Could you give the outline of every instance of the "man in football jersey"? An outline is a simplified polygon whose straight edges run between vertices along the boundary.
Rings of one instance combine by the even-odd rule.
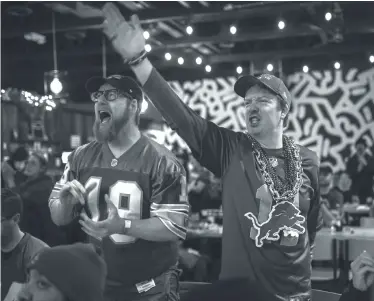
[[[108,273],[106,285],[106,296],[108,300],[165,300],[178,300],[178,280],[179,272],[176,268],[178,252],[177,244],[179,239],[185,239],[189,207],[186,195],[185,171],[174,155],[163,146],[141,134],[138,128],[143,92],[136,82],[131,77],[111,76],[107,78],[93,78],[88,81],[86,87],[95,105],[95,114],[96,118],[94,126],[95,141],[77,148],[69,156],[62,179],[56,184],[51,194],[49,203],[52,219],[58,225],[66,225],[78,218],[84,232],[88,234],[91,242],[102,252],[108,267]]]
[[[205,167],[222,179],[224,220],[222,250],[221,279],[245,278],[254,283],[260,283],[279,300],[309,300],[311,296],[311,250],[317,230],[321,227],[318,179],[318,159],[315,153],[304,147],[298,145],[290,138],[283,134],[287,121],[292,98],[284,83],[273,75],[264,75],[257,78],[248,75],[241,78],[236,82],[234,89],[244,100],[247,133],[233,131],[220,127],[204,119],[182,102],[149,61],[144,50],[145,42],[139,20],[136,15],[131,17],[131,21],[127,22],[113,3],[107,3],[103,8],[104,18],[104,32],[111,41],[114,48],[135,73],[144,90],[167,122],[188,144],[195,158]]]

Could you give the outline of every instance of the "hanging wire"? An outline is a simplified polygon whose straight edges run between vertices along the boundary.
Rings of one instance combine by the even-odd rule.
[[[102,35],[102,65],[103,77],[106,78],[107,73],[107,69],[106,52],[106,39],[104,35]]]
[[[56,34],[55,17],[55,12],[52,12],[52,27],[53,45],[53,54],[54,66],[54,70],[58,71],[57,60],[57,55],[56,38]]]

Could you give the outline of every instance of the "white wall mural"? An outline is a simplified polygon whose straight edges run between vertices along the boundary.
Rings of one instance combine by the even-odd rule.
[[[353,144],[360,138],[364,138],[371,147],[374,143],[374,68],[364,70],[350,69],[345,71],[341,70],[331,70],[292,74],[287,79],[287,83],[294,98],[294,102],[290,118],[290,124],[287,132],[299,143],[316,151],[322,161],[329,161],[336,170],[344,169],[344,161],[351,153]],[[221,126],[237,131],[245,130],[244,110],[241,98],[234,93],[233,88],[236,77],[225,78],[207,79],[183,82],[170,82],[172,87],[186,104],[196,111],[203,117]],[[183,149],[188,148],[183,140],[173,131],[169,128],[165,127],[167,145],[176,144]]]

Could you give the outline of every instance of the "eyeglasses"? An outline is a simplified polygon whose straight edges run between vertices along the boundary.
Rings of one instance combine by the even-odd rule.
[[[121,91],[117,89],[109,89],[111,90],[99,91],[98,91],[91,93],[91,100],[96,103],[97,102],[98,102],[101,97],[104,96],[105,100],[109,101],[113,101],[117,99],[121,96],[123,96],[129,99],[133,99],[133,97],[128,93]]]

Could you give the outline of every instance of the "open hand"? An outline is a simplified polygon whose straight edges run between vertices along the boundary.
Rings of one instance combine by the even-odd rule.
[[[79,182],[76,180],[72,180],[74,181],[68,182],[62,187],[62,188],[60,192],[60,200],[62,200],[62,202],[69,202],[73,205],[81,204],[82,206],[86,204],[87,197],[92,190],[96,187],[96,183],[93,183],[86,188]]]
[[[140,25],[140,21],[136,15],[131,16],[131,21],[126,21],[116,5],[112,3],[106,3],[102,9],[103,13],[105,19],[103,32],[108,38],[111,42],[115,50],[121,55],[124,60],[130,60],[136,57],[144,50],[145,44],[145,40],[143,36],[143,31]]]
[[[365,291],[374,284],[374,260],[365,250],[351,263],[351,267],[353,276],[353,285],[356,289],[361,291]]]
[[[109,236],[113,234],[120,233],[122,229],[121,219],[118,213],[118,210],[110,199],[106,193],[105,200],[107,204],[108,212],[108,216],[106,220],[100,221],[94,221],[88,217],[86,213],[84,212],[81,213],[81,220],[78,222],[82,225],[82,230],[87,234],[95,238],[100,240],[104,237]]]

